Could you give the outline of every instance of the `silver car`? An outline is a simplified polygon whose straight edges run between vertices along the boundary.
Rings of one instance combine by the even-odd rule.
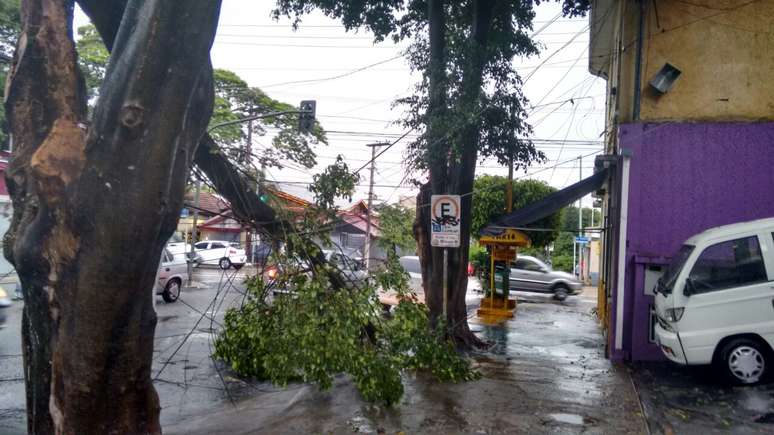
[[[168,249],[163,249],[154,290],[156,295],[161,295],[165,302],[169,303],[173,303],[179,298],[183,282],[188,281],[188,266],[184,254],[173,255]]]
[[[519,255],[514,263],[511,264],[509,283],[509,289],[514,290],[547,293],[553,293],[555,299],[562,301],[569,295],[573,295],[578,293],[582,290],[583,284],[572,274],[560,271],[554,271],[547,265],[535,257]]]
[[[341,252],[337,251],[323,250],[326,261],[327,261],[337,267],[343,276],[349,286],[359,286],[367,280],[369,274],[362,267],[360,263],[351,257]]]

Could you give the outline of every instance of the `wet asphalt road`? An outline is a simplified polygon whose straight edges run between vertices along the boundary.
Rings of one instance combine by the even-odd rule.
[[[629,372],[633,373],[652,433],[774,433],[774,426],[754,421],[767,419],[767,410],[774,409],[774,386],[764,386],[751,389],[727,389],[713,384],[711,375],[666,364],[615,366],[604,358],[602,339],[593,314],[593,292],[559,303],[546,296],[520,293],[516,318],[496,327],[479,323],[473,315],[470,328],[495,345],[490,350],[472,355],[484,378],[463,384],[439,384],[421,374],[407,374],[404,379],[406,395],[396,407],[386,408],[365,403],[345,375],[337,378],[331,391],[321,392],[311,385],[296,384],[281,389],[264,382],[243,381],[230,374],[227,368],[211,360],[212,340],[227,307],[238,305],[242,298],[244,273],[224,275],[217,268],[196,271],[197,288],[185,288],[178,303],[168,304],[157,298],[158,321],[154,357],[154,373],[162,407],[161,420],[166,434],[297,433],[439,433],[646,433],[647,429]],[[19,340],[20,302],[11,309],[8,327],[0,332],[0,434],[21,434],[25,432],[24,396]],[[467,306],[473,310],[481,296],[470,290]]]
[[[227,402],[220,380],[210,358],[213,335],[211,331],[216,330],[227,308],[239,304],[243,298],[245,273],[232,270],[226,273],[216,268],[202,268],[194,272],[195,287],[184,288],[178,301],[171,304],[165,303],[159,295],[156,299],[157,322],[154,356],[154,373],[162,407],[162,425],[173,424],[188,417],[189,403],[200,404],[193,408],[200,412]],[[26,422],[20,336],[21,302],[17,301],[10,309],[7,328],[0,330],[0,435],[26,434]]]

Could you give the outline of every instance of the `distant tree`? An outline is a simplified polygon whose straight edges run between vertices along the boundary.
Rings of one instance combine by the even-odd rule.
[[[262,166],[281,168],[284,162],[296,162],[307,168],[316,166],[316,155],[311,146],[327,142],[322,128],[318,122],[310,135],[300,133],[297,128],[298,116],[291,113],[279,116],[268,116],[249,123],[238,123],[217,128],[211,132],[212,138],[217,142],[219,150],[234,163],[238,165],[252,177],[258,177],[253,168],[254,164]],[[213,113],[209,123],[210,127],[229,121],[234,121],[250,116],[296,111],[296,106],[273,99],[257,88],[251,87],[234,72],[216,68],[213,72],[215,95]],[[78,28],[79,39],[76,45],[79,56],[79,64],[84,76],[90,97],[98,97],[99,87],[103,82],[110,55],[94,25],[88,24]],[[270,128],[273,129],[272,146],[268,147],[264,146],[248,150],[246,146],[249,128],[253,138],[265,136]]]
[[[482,175],[475,178],[472,204],[472,222],[471,231],[472,237],[477,239],[482,228],[505,214],[507,178],[502,176]],[[513,184],[513,210],[516,210],[533,202],[538,201],[557,190],[540,180],[515,180]],[[559,233],[561,221],[561,211],[528,225],[530,227],[544,229],[550,229],[554,231],[526,231],[532,241],[533,248],[541,249],[553,242]]]
[[[570,272],[575,268],[572,262],[575,236],[578,235],[579,224],[578,219],[578,208],[574,206],[567,206],[561,212],[561,232],[554,242],[551,260],[554,268]],[[589,227],[591,223],[592,209],[584,207],[582,212],[583,218],[583,227]],[[600,226],[601,222],[601,214],[599,210],[594,210],[594,226]]]
[[[79,56],[78,61],[86,83],[86,87],[90,98],[96,98],[105,75],[110,55],[105,46],[99,34],[94,26],[90,24],[79,27],[77,31],[79,38],[75,45]],[[92,106],[96,103],[92,100],[90,102]]]
[[[20,25],[19,8],[19,0],[5,0],[0,3],[0,90],[4,89],[4,86],[11,62],[15,42],[21,29]],[[0,148],[6,149],[8,145],[8,127],[7,125],[4,106],[0,103]]]
[[[413,237],[412,231],[413,223],[415,219],[415,211],[404,207],[398,204],[389,204],[376,208],[379,214],[379,225],[381,234],[377,244],[384,249],[397,253],[397,248],[412,252],[416,251],[416,242]]]

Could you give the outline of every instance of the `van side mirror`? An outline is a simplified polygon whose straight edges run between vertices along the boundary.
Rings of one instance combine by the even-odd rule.
[[[690,278],[686,278],[685,287],[683,290],[683,294],[686,296],[691,296],[691,295],[696,293],[696,291],[694,283]]]

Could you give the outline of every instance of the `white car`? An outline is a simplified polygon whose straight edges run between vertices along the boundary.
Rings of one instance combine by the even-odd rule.
[[[183,240],[177,235],[173,235],[167,243],[166,248],[168,251],[174,255],[183,254],[190,252],[191,245]]]
[[[675,256],[654,290],[657,323],[654,327],[656,341],[667,358],[680,364],[692,365],[713,364],[732,384],[753,384],[765,379],[774,364],[774,259],[774,218],[771,218],[713,228],[688,239]]]
[[[211,240],[209,241],[203,241],[199,242],[194,245],[195,252],[194,265],[198,266],[203,264],[208,265],[217,265],[222,269],[226,270],[233,266],[237,269],[241,268],[246,262],[246,255],[245,250],[240,248],[238,243],[234,242],[220,241]]]
[[[168,249],[164,249],[160,262],[154,289],[156,295],[161,295],[165,302],[172,303],[176,301],[179,297],[183,283],[189,280],[188,269],[188,265],[184,254],[173,255]]]

